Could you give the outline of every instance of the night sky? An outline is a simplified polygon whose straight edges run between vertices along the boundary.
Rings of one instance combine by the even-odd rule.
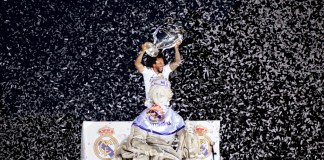
[[[81,150],[81,130],[83,121],[132,121],[145,108],[143,104],[145,95],[142,75],[135,70],[134,61],[140,49],[140,45],[146,41],[153,41],[152,33],[163,21],[166,17],[172,17],[175,24],[183,27],[188,33],[180,48],[182,64],[170,77],[173,93],[172,106],[184,119],[197,120],[221,120],[221,141],[220,148],[221,156],[226,159],[324,159],[324,139],[319,135],[323,133],[324,109],[323,83],[324,65],[324,9],[322,0],[297,1],[293,0],[281,0],[265,1],[259,0],[243,1],[197,0],[193,1],[177,0],[156,1],[108,0],[104,1],[94,0],[60,1],[56,0],[32,1],[2,0],[0,4],[0,106],[0,159],[79,159]],[[169,62],[174,61],[174,50],[170,49],[163,52]]]

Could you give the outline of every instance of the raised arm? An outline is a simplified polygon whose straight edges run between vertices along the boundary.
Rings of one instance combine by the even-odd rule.
[[[145,43],[141,45],[142,50],[139,52],[138,56],[135,61],[135,66],[137,70],[141,73],[144,71],[144,67],[142,63],[141,64],[143,57],[143,56],[147,47],[146,43]]]
[[[179,46],[180,46],[182,42],[180,41],[178,42],[177,43],[175,47],[174,46],[175,50],[175,59],[170,65],[171,70],[174,71],[181,63],[181,58],[179,50]]]

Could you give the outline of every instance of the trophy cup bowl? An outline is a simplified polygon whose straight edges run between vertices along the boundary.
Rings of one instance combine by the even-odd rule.
[[[156,57],[158,54],[160,49],[162,49],[163,52],[166,48],[167,49],[174,47],[177,43],[178,41],[182,41],[183,39],[183,37],[184,31],[177,26],[169,23],[168,24],[164,24],[159,27],[154,31],[153,35],[154,41],[153,43],[149,42],[147,42],[147,47],[148,49],[144,51],[148,54],[148,55],[152,57]]]

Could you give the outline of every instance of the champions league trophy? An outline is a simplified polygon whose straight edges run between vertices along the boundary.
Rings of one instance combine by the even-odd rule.
[[[160,49],[162,49],[163,52],[166,48],[167,49],[174,47],[178,41],[182,41],[184,39],[185,31],[178,26],[174,24],[172,24],[172,18],[167,18],[164,24],[160,26],[154,31],[153,35],[154,41],[153,43],[149,42],[146,42],[147,47],[148,49],[144,51],[151,57],[156,57],[158,54]]]

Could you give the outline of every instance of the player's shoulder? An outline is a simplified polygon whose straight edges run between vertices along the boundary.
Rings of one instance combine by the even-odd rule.
[[[144,68],[142,74],[150,74],[154,72],[152,68],[147,66],[144,66]]]

